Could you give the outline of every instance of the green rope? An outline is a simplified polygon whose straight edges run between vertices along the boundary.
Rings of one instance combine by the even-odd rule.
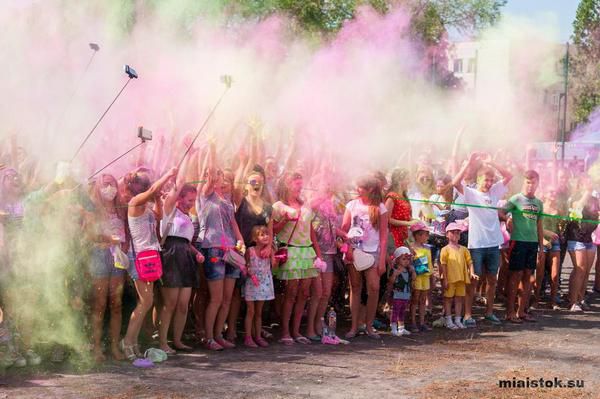
[[[406,198],[401,201],[426,203],[427,204],[437,204],[447,206],[455,206],[485,209],[506,211],[505,208],[493,206],[463,203],[455,202],[435,201],[423,199]],[[600,220],[593,220],[559,215],[555,215],[526,210],[512,209],[510,213],[530,214],[549,218],[583,223],[596,224],[600,224]],[[185,182],[191,185],[203,183],[207,183],[207,180],[199,180],[195,181]],[[312,191],[317,191],[317,189],[304,187],[303,190]],[[245,182],[234,182],[234,184],[241,185],[246,184]],[[354,192],[346,192],[345,194],[357,195]],[[127,205],[120,207],[129,207]]]

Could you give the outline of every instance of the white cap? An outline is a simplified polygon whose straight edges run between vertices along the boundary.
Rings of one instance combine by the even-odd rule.
[[[400,256],[408,254],[412,254],[411,253],[410,249],[404,246],[403,246],[396,248],[393,254],[393,259],[394,261],[400,257]]]

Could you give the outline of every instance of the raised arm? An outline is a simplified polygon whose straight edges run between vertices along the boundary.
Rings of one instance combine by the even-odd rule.
[[[177,167],[173,167],[165,174],[153,184],[152,184],[148,190],[137,195],[132,198],[129,204],[130,206],[130,211],[135,207],[144,205],[148,202],[158,194],[166,182],[177,175],[178,171]]]
[[[211,140],[209,143],[209,147],[207,157],[207,162],[206,181],[203,185],[200,192],[204,197],[207,197],[214,192],[214,185],[217,178],[216,155],[216,149],[215,142]]]
[[[190,157],[189,156],[184,159],[182,166],[179,170],[176,178],[175,185],[171,189],[167,195],[164,201],[164,207],[163,207],[165,215],[170,215],[173,211],[176,205],[177,200],[185,184],[185,180]]]
[[[472,152],[467,162],[463,164],[463,165],[459,171],[455,176],[452,181],[452,185],[462,194],[464,193],[462,182],[467,171],[476,161],[478,157],[478,153]]]

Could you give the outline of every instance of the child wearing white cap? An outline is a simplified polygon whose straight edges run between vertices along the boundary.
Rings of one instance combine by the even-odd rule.
[[[388,283],[386,289],[386,296],[392,304],[391,323],[391,330],[393,336],[410,335],[409,331],[405,329],[404,322],[404,316],[410,302],[411,295],[411,291],[415,284],[416,274],[412,264],[412,254],[409,248],[403,246],[395,249],[393,256],[393,260],[392,267],[389,273]]]

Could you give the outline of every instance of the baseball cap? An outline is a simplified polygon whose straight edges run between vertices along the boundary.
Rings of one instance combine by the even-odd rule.
[[[461,232],[465,230],[465,229],[464,225],[456,222],[451,222],[453,223],[448,224],[445,230],[447,232],[457,230],[461,231]]]
[[[410,226],[410,231],[414,233],[414,232],[423,231],[430,231],[430,229],[424,222],[420,221],[418,221],[418,222]]]
[[[400,256],[408,254],[412,254],[411,253],[410,249],[404,246],[403,246],[396,248],[393,254],[393,259],[394,261],[400,257]]]

